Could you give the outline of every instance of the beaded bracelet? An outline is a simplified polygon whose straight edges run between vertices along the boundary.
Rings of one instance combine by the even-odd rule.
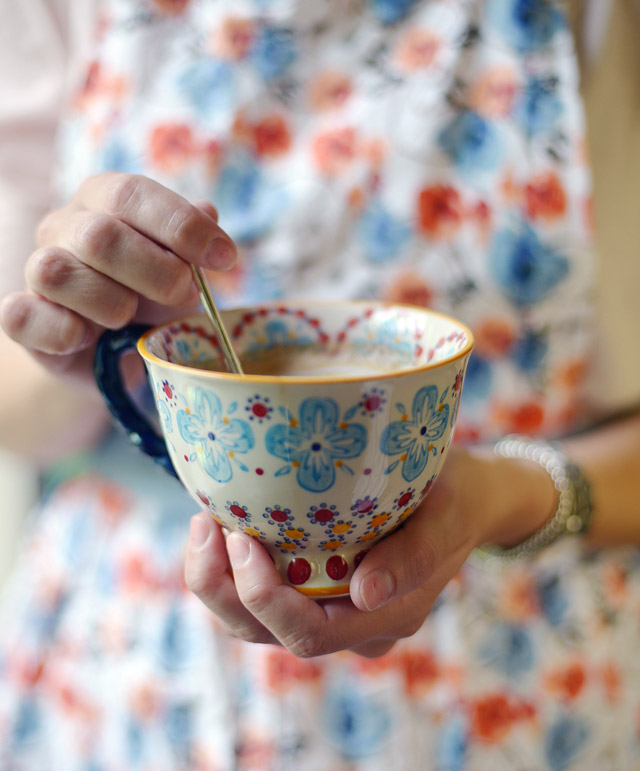
[[[540,529],[520,543],[512,547],[506,548],[490,545],[483,545],[480,550],[502,558],[513,559],[530,556],[565,535],[586,533],[590,523],[593,507],[589,483],[578,467],[571,463],[559,446],[540,440],[534,440],[517,436],[508,436],[496,443],[494,450],[495,454],[505,458],[515,458],[532,461],[543,467],[550,475],[558,494],[558,504],[555,512]]]

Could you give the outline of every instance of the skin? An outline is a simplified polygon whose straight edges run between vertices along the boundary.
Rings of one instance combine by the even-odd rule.
[[[218,618],[229,634],[251,642],[281,644],[298,656],[310,657],[347,649],[364,656],[378,656],[389,650],[398,639],[412,635],[423,623],[435,599],[477,545],[490,542],[505,546],[517,543],[540,528],[556,508],[556,493],[548,473],[532,462],[495,457],[489,448],[453,448],[434,488],[402,529],[374,547],[353,574],[349,599],[314,601],[285,585],[260,543],[240,533],[226,533],[204,511],[193,518],[185,559],[186,584]],[[216,208],[208,202],[192,203],[145,177],[111,173],[88,178],[68,205],[45,216],[37,232],[38,249],[26,260],[26,291],[8,295],[0,305],[0,321],[8,337],[33,356],[48,375],[82,390],[88,400],[96,399],[91,368],[96,338],[105,327],[118,328],[132,321],[161,321],[193,305],[196,299],[189,262],[217,271],[232,267],[236,253],[234,243],[218,225]],[[640,519],[634,504],[640,497],[640,416],[632,415],[568,441],[565,448],[591,481],[595,508],[589,540],[594,545],[640,542]]]

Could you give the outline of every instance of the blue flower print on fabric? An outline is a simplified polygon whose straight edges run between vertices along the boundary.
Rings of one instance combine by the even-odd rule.
[[[416,0],[371,0],[371,6],[376,17],[384,24],[392,24],[398,22],[406,17],[412,6],[415,4]]]
[[[443,150],[451,159],[461,174],[469,176],[474,173],[490,171],[498,168],[502,155],[502,147],[498,130],[496,126],[471,110],[465,110],[456,116],[440,133],[438,139],[440,145]]]
[[[272,81],[283,75],[289,68],[296,58],[293,32],[286,28],[265,26],[261,31],[251,51],[250,57],[253,64],[266,81]]]
[[[344,680],[329,691],[324,706],[324,721],[330,741],[336,746],[345,758],[352,761],[374,755],[385,742],[392,726],[393,719],[390,707],[374,695],[360,691],[354,683],[348,680]]]
[[[114,171],[130,173],[137,173],[140,169],[140,159],[133,154],[129,146],[126,142],[114,137],[112,137],[104,146],[100,152],[97,171],[99,172]]]
[[[547,355],[549,346],[546,333],[537,331],[527,330],[517,342],[512,351],[511,356],[519,368],[524,372],[536,372],[542,365]]]
[[[533,228],[522,222],[517,229],[505,228],[497,233],[490,247],[489,256],[489,268],[494,279],[506,295],[515,305],[520,307],[532,305],[545,299],[569,273],[569,264],[567,259],[542,242]]]
[[[266,434],[266,448],[269,453],[286,461],[297,468],[297,480],[300,486],[312,492],[323,492],[332,487],[335,481],[335,462],[358,457],[366,447],[367,439],[366,427],[356,423],[338,423],[339,411],[337,403],[333,399],[312,397],[303,401],[300,407],[299,421],[287,414],[288,424],[272,426]],[[290,472],[290,464],[275,473],[282,474]],[[345,464],[341,463],[341,469],[350,470]]]
[[[177,416],[177,424],[180,435],[186,442],[197,446],[201,462],[206,472],[219,483],[226,482],[232,478],[233,472],[229,453],[240,454],[247,453],[254,445],[254,436],[249,423],[238,418],[231,418],[224,415],[220,400],[215,393],[196,387],[193,402],[193,408],[189,413],[185,410],[179,410]]]
[[[558,575],[549,574],[541,577],[538,581],[538,594],[542,611],[545,616],[552,626],[557,627],[564,621],[569,605],[568,596]]]
[[[486,19],[499,33],[507,43],[521,53],[529,53],[540,49],[549,44],[557,33],[566,27],[564,16],[560,10],[547,0],[488,0],[486,8]]]
[[[513,109],[513,117],[516,122],[530,138],[553,128],[557,121],[563,113],[564,109],[563,103],[557,96],[557,82],[555,78],[549,77],[535,77],[528,80],[522,92],[515,102]]]
[[[463,771],[466,762],[468,741],[468,728],[467,721],[463,715],[457,714],[438,730],[435,749],[437,768],[442,771]]]
[[[491,630],[482,643],[478,652],[479,660],[485,664],[503,673],[509,678],[516,679],[530,671],[534,665],[534,647],[529,633],[526,628],[507,624],[496,624]]]
[[[226,63],[211,59],[202,59],[188,67],[180,76],[178,80],[178,91],[203,118],[209,118],[216,114],[226,114],[234,103],[233,71]]]
[[[464,388],[462,392],[462,399],[466,405],[471,401],[483,400],[487,398],[491,390],[493,378],[493,370],[491,364],[474,351],[469,358],[464,380]]]
[[[399,251],[406,242],[410,234],[408,226],[395,218],[388,211],[378,200],[372,202],[363,214],[359,226],[359,234],[365,255],[371,263],[383,263],[391,260],[398,255]]]
[[[578,716],[566,714],[559,717],[549,728],[544,740],[544,750],[546,759],[552,771],[560,771],[572,763],[584,748],[589,735],[589,730],[585,721]]]
[[[425,469],[429,455],[438,453],[433,443],[442,437],[448,425],[450,406],[443,403],[446,391],[439,401],[437,386],[429,385],[419,390],[414,398],[410,420],[402,405],[397,405],[403,414],[402,420],[389,423],[383,432],[380,443],[382,452],[390,456],[402,454],[404,458],[402,469],[402,475],[406,481],[410,482],[420,475]],[[395,462],[388,468],[387,473],[393,470],[399,463]]]
[[[225,229],[237,241],[249,241],[263,235],[272,225],[278,213],[282,211],[285,205],[282,191],[275,190],[264,178],[264,172],[247,153],[238,152],[232,155],[228,162],[221,170],[216,190],[212,194],[219,210],[224,217]]]

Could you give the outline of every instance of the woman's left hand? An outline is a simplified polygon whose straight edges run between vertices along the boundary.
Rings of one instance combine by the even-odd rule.
[[[284,584],[268,553],[258,541],[239,532],[226,533],[207,513],[198,513],[193,519],[185,566],[186,584],[218,618],[228,634],[251,642],[280,644],[299,657],[318,656],[346,649],[371,658],[386,653],[399,638],[409,637],[420,628],[439,594],[459,570],[474,547],[487,542],[508,544],[518,542],[542,525],[553,509],[555,492],[547,474],[531,462],[500,459],[485,451],[472,452],[453,448],[430,494],[400,529],[373,547],[352,576],[349,598],[313,600]]]

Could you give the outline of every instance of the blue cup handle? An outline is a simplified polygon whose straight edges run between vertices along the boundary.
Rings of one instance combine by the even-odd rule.
[[[126,390],[122,381],[119,365],[120,360],[125,353],[135,350],[138,339],[151,328],[149,325],[131,324],[121,329],[105,331],[98,340],[94,361],[94,378],[111,414],[124,429],[130,441],[148,455],[169,473],[178,477],[168,454],[165,442],[161,435],[156,432],[147,418],[141,413]]]

